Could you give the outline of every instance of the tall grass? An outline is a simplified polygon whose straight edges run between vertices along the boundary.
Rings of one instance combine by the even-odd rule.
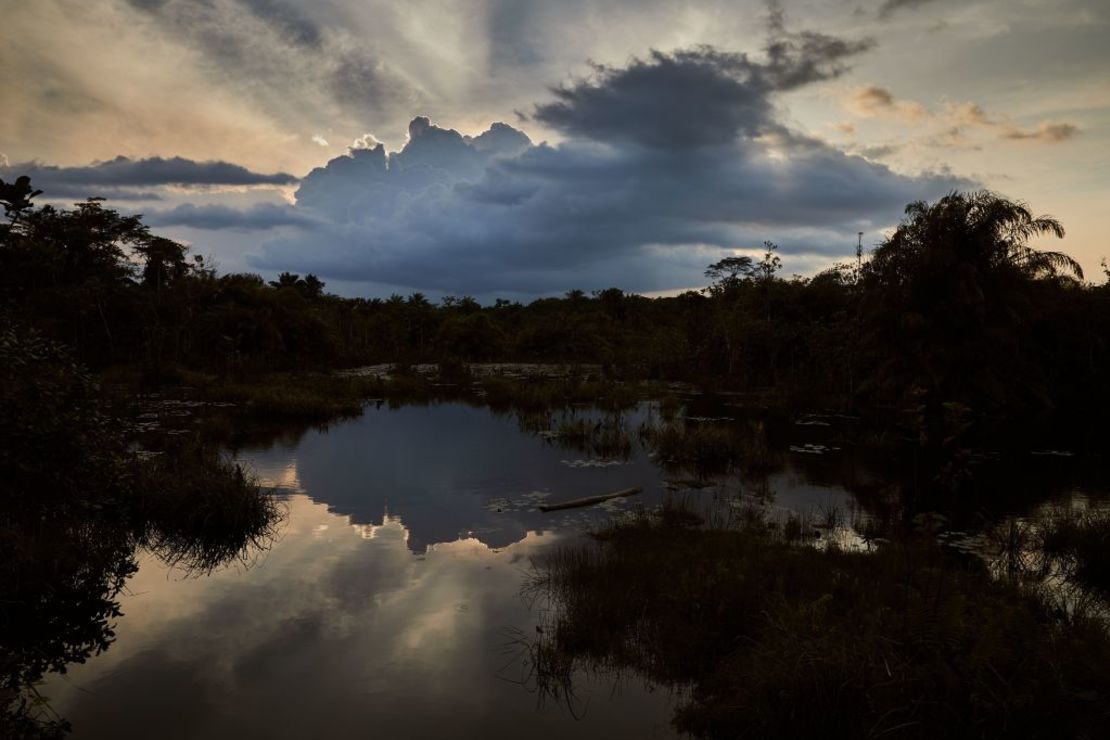
[[[562,420],[555,428],[557,442],[561,445],[597,458],[618,459],[626,459],[632,453],[632,440],[623,417],[619,415],[608,415],[600,419],[585,417],[578,417]]]
[[[138,542],[169,564],[191,571],[207,572],[232,561],[248,562],[254,555],[270,546],[284,517],[284,512],[277,500],[259,486],[254,477],[213,449],[192,446],[171,457],[158,458],[148,463],[142,474],[141,515]]]
[[[731,428],[715,424],[696,424],[673,421],[656,426],[646,425],[640,429],[640,437],[655,454],[657,460],[666,467],[690,470],[701,476],[728,472],[740,459],[743,454],[743,446],[739,438]]]

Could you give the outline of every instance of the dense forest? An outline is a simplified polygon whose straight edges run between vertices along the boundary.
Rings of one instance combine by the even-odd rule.
[[[1110,282],[1086,282],[1079,266],[1063,253],[1032,250],[1028,240],[1041,234],[1064,236],[1060,223],[989,192],[952,193],[932,204],[912,203],[888,240],[856,264],[841,264],[811,277],[784,277],[773,242],[761,259],[731,256],[706,268],[707,288],[667,298],[648,298],[613,288],[588,294],[578,290],[524,304],[503,300],[484,306],[469,297],[446,297],[436,305],[419,293],[371,299],[331,296],[316,275],[283,274],[271,283],[254,274],[218,274],[180,243],[153,234],[139,216],[122,215],[92,198],[69,209],[35,205],[31,182],[24,178],[2,187],[7,223],[0,227],[0,307],[5,321],[67,345],[81,363],[108,376],[129,373],[145,386],[179,383],[182,371],[202,372],[218,379],[250,379],[272,370],[305,371],[379,363],[563,362],[599,364],[613,377],[631,380],[686,380],[708,388],[757,391],[776,404],[847,410],[910,425],[923,440],[937,443],[969,428],[984,434],[1065,431],[1079,445],[1100,434],[1097,418],[1110,408]]]

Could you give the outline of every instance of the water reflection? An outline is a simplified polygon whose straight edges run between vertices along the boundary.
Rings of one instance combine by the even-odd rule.
[[[816,444],[832,450],[835,425],[792,427],[788,438],[769,427],[767,467],[718,478],[687,480],[685,474],[660,469],[639,440],[614,462],[560,443],[542,423],[462,404],[367,409],[361,418],[240,449],[237,453],[289,506],[284,532],[273,548],[254,562],[193,579],[147,556],[120,599],[123,614],[112,649],[44,687],[57,710],[73,722],[76,738],[148,737],[155,726],[159,737],[303,737],[382,733],[403,737],[425,737],[463,729],[471,735],[552,737],[671,736],[672,698],[632,680],[619,683],[610,674],[574,676],[576,719],[559,705],[536,706],[536,698],[514,683],[530,666],[513,648],[549,616],[521,599],[532,559],[580,536],[583,527],[636,507],[653,505],[674,492],[730,514],[752,504],[779,514],[827,521],[821,537],[855,547],[864,542],[852,528],[862,522],[903,517],[907,504],[898,461],[842,448],[817,454]],[[544,514],[535,509],[539,502],[615,491],[643,485],[643,494],[599,507]],[[1004,505],[1015,509],[1031,498],[1070,489],[1069,477],[1049,473],[1037,478],[1015,469],[1002,473],[1025,482]],[[629,430],[654,421],[655,407],[645,406],[623,415]]]
[[[310,431],[295,445],[280,445],[268,450],[243,452],[241,457],[259,472],[265,485],[306,492],[357,524],[382,525],[387,512],[402,517],[410,533],[408,544],[413,553],[423,553],[430,544],[470,537],[498,549],[524,539],[529,531],[580,523],[584,517],[598,519],[598,513],[539,514],[528,501],[539,501],[543,496],[572,498],[640,485],[646,487],[641,502],[657,502],[663,490],[661,474],[641,449],[616,465],[582,465],[590,460],[532,434],[522,433],[515,418],[459,404],[367,410],[363,418],[322,431]],[[638,424],[638,414],[629,417],[628,424]]]
[[[68,667],[105,652],[115,641],[115,623],[120,614],[120,595],[137,567],[136,552],[141,549],[184,573],[205,574],[230,562],[245,561],[270,544],[283,515],[275,500],[258,489],[241,470],[214,453],[201,450],[183,451],[174,463],[128,460],[119,447],[100,461],[107,469],[105,487],[88,489],[63,478],[68,485],[46,484],[29,497],[4,496],[0,515],[0,736],[16,738],[60,737],[68,723],[35,688],[47,673],[65,673]],[[89,466],[83,466],[81,476],[89,476]],[[121,472],[130,463],[127,477]]]
[[[531,557],[560,539],[558,534],[530,532],[498,552],[471,536],[430,544],[416,557],[411,550],[412,533],[400,517],[387,515],[373,525],[356,523],[299,493],[288,497],[288,526],[281,542],[250,569],[228,569],[203,579],[185,578],[154,561],[144,560],[123,601],[118,644],[110,651],[46,687],[59,710],[73,721],[76,738],[149,737],[153,727],[165,738],[302,737],[383,734],[396,737],[431,737],[458,727],[473,735],[553,737],[671,736],[669,700],[633,682],[613,694],[614,680],[599,678],[577,687],[589,700],[585,719],[578,724],[559,706],[539,707],[512,682],[518,668],[506,654],[507,628],[534,629],[537,617],[518,594]]]

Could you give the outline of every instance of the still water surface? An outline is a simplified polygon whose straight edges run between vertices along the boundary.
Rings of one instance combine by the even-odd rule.
[[[573,707],[541,698],[526,679],[529,665],[517,639],[531,636],[546,619],[545,604],[526,591],[533,559],[553,547],[580,539],[583,528],[634,507],[658,503],[666,489],[665,477],[638,445],[622,464],[599,465],[521,428],[517,419],[460,403],[421,407],[371,408],[360,418],[284,442],[237,453],[287,504],[287,518],[273,547],[250,562],[207,575],[189,575],[145,556],[123,599],[115,644],[105,653],[50,680],[43,689],[57,711],[73,723],[75,738],[287,738],[376,736],[418,738],[438,736],[564,738],[675,737],[669,722],[675,698],[633,676],[585,675],[576,680]],[[777,506],[806,512],[845,504],[852,496],[804,453],[771,477]],[[534,509],[538,502],[609,492],[635,485],[644,486],[644,494],[597,507],[544,514]],[[627,420],[633,426],[651,410],[642,408]]]
[[[116,641],[108,651],[42,688],[56,710],[73,723],[75,738],[288,738],[380,736],[407,738],[443,736],[548,737],[670,737],[671,698],[633,678],[584,677],[575,711],[539,698],[522,679],[527,669],[516,637],[534,633],[544,607],[523,595],[532,557],[578,533],[584,521],[610,515],[607,511],[527,512],[543,494],[572,497],[644,484],[644,502],[660,496],[661,475],[640,451],[622,466],[572,467],[579,456],[521,431],[515,419],[460,404],[433,407],[369,410],[359,419],[305,435],[296,443],[243,451],[238,455],[287,501],[288,513],[279,541],[251,563],[201,577],[168,569],[152,557],[143,557],[123,599]]]

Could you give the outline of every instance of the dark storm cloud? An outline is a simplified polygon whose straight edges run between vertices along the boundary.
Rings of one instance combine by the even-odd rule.
[[[226,206],[183,204],[167,210],[148,212],[143,220],[155,227],[180,226],[204,230],[220,230],[225,229],[249,231],[269,229],[282,226],[308,227],[317,224],[308,214],[290,207],[267,203],[263,203],[244,209],[235,209]]]
[[[773,111],[764,85],[753,77],[753,69],[744,54],[719,54],[705,49],[668,55],[655,51],[648,60],[636,60],[623,70],[597,66],[595,78],[552,90],[557,101],[536,106],[533,116],[535,120],[571,136],[609,142],[623,141],[664,149],[674,149],[718,145],[731,141],[739,134],[754,135],[772,121]]]
[[[254,172],[239,165],[221,161],[196,161],[179,157],[134,159],[121,156],[114,159],[85,166],[63,167],[32,162],[12,164],[0,169],[4,177],[28,175],[37,188],[43,189],[48,197],[90,197],[97,196],[121,199],[147,199],[152,193],[137,192],[133,189],[167,186],[274,186],[289,185],[297,182],[297,178],[287,173],[262,174]]]
[[[535,117],[568,136],[559,146],[531,145],[522,133],[503,123],[472,139],[418,117],[410,125],[409,140],[401,151],[388,155],[383,147],[356,149],[305,176],[297,195],[298,208],[317,215],[322,221],[302,236],[269,241],[252,264],[262,269],[313,272],[325,278],[382,283],[451,292],[545,293],[572,285],[654,290],[698,283],[705,264],[720,257],[724,248],[755,247],[767,238],[781,243],[785,254],[845,254],[857,231],[874,232],[895,222],[906,203],[970,184],[945,173],[908,177],[785,128],[776,117],[771,99],[777,92],[838,74],[838,66],[860,46],[798,37],[763,61],[702,47],[633,61],[624,69],[599,68],[593,79],[557,90],[555,103],[537,106]]]
[[[778,31],[767,47],[767,62],[758,62],[741,53],[727,53],[704,47],[670,53],[653,52],[647,60],[634,60],[621,70],[596,64],[593,78],[552,89],[557,101],[536,106],[533,119],[572,136],[610,142],[621,140],[664,149],[680,149],[727,144],[739,136],[753,136],[778,127],[770,95],[837,76],[846,69],[844,60],[869,48],[870,41],[849,42],[814,33],[790,34]]]

